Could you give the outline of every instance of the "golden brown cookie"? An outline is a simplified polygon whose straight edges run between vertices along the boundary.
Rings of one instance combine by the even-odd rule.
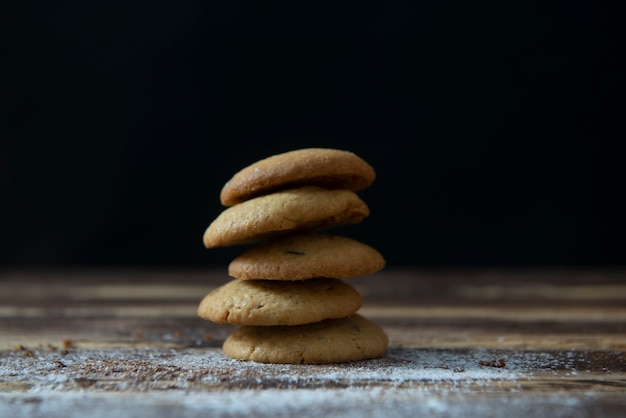
[[[264,279],[271,280],[300,280],[321,277],[340,279],[362,276],[381,270],[385,265],[385,261],[381,254],[373,248],[356,240],[346,237],[308,232],[310,233],[296,233],[276,238],[260,244],[233,259],[228,268],[228,273],[233,277],[246,280]]]
[[[218,323],[226,323],[238,325],[268,326],[283,325],[300,325],[332,318],[341,318],[355,313],[362,305],[361,296],[353,287],[337,279],[320,278],[303,281],[268,281],[264,280],[246,281],[235,279],[217,288],[204,297],[197,310],[199,317]]]
[[[251,164],[235,174],[224,186],[220,195],[220,199],[223,205],[230,206],[243,202],[254,197],[274,192],[281,189],[298,187],[310,185],[334,189],[344,189],[356,191],[366,188],[375,180],[375,172],[369,164],[352,152],[342,150],[326,148],[305,148],[274,155]]]
[[[339,319],[331,319],[306,325],[292,326],[258,327],[245,326],[238,329],[228,336],[223,345],[223,350],[226,355],[236,359],[267,363],[315,364],[349,362],[382,357],[386,351],[388,343],[388,338],[383,329],[373,322],[357,314],[348,317]]]
[[[354,192],[347,190],[334,190],[311,186],[307,186],[283,191],[255,198],[225,209],[209,226],[205,231],[203,238],[203,242],[206,248],[250,243],[288,232],[308,229],[311,230],[328,228],[337,225],[358,223],[369,215],[369,208]]]

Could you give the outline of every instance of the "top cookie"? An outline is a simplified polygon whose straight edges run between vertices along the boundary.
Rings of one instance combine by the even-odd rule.
[[[222,204],[226,206],[232,206],[243,202],[252,198],[286,188],[310,185],[334,189],[344,189],[356,191],[366,188],[376,179],[375,171],[368,163],[353,153],[348,151],[324,148],[307,148],[274,155],[256,162],[238,172],[226,183],[221,191],[220,198]]]
[[[203,236],[203,242],[206,248],[210,248],[257,242],[277,235],[298,231],[323,229],[338,225],[358,223],[369,215],[369,208],[353,191],[338,189],[328,189],[312,186],[307,186],[278,192],[254,198],[226,209],[209,225]]]

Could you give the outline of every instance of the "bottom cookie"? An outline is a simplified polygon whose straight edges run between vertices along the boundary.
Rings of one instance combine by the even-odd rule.
[[[241,327],[228,336],[223,345],[223,352],[231,358],[265,363],[320,364],[349,362],[382,357],[387,350],[388,338],[381,327],[357,313],[348,317],[339,319],[331,319],[310,324],[293,326],[245,326]]]

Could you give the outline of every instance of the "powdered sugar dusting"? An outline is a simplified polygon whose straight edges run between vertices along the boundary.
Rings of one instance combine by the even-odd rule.
[[[324,365],[270,365],[229,359],[217,347],[150,347],[142,348],[72,349],[63,353],[42,348],[28,353],[21,351],[3,352],[0,358],[0,416],[23,417],[53,416],[61,411],[64,417],[158,417],[236,417],[243,416],[270,417],[317,417],[327,415],[342,417],[410,417],[421,415],[440,417],[489,416],[506,414],[508,418],[531,415],[539,410],[551,416],[585,416],[586,407],[598,394],[593,375],[601,365],[591,367],[586,363],[593,353],[450,349],[391,348],[382,359],[352,363]],[[579,385],[590,382],[584,397],[549,395],[542,391],[553,375]],[[613,364],[623,364],[623,354],[617,353],[609,361]],[[515,414],[508,410],[516,401]]]
[[[549,370],[551,359],[550,354],[501,352],[490,350],[448,350],[393,348],[381,359],[351,363],[322,365],[265,364],[239,361],[228,358],[217,348],[148,348],[131,351],[115,349],[77,350],[63,355],[45,350],[35,351],[30,357],[18,352],[7,353],[0,366],[0,378],[10,379],[31,391],[82,388],[96,388],[100,390],[148,390],[166,387],[189,390],[203,390],[221,388],[233,388],[242,389],[343,387],[418,388],[425,390],[460,389],[478,386],[494,381],[513,381],[530,378],[539,363]],[[15,376],[15,370],[24,370],[28,372]],[[559,366],[568,367],[559,359]]]
[[[10,402],[5,402],[7,396],[0,393],[0,416],[22,418],[61,416],[65,418],[154,417],[164,418],[175,417],[193,418],[220,417],[264,417],[279,418],[296,416],[302,418],[327,416],[347,418],[397,418],[422,416],[435,417],[468,417],[505,416],[509,418],[525,418],[543,413],[552,417],[581,417],[604,416],[594,404],[596,397],[590,395],[581,400],[560,394],[536,394],[529,398],[507,393],[495,394],[461,394],[427,393],[410,390],[371,388],[347,388],[343,389],[287,389],[247,390],[203,393],[178,391],[139,393],[86,392],[82,391],[60,392],[49,394],[44,398],[26,394],[14,395]],[[613,397],[614,402],[619,403],[619,398]]]

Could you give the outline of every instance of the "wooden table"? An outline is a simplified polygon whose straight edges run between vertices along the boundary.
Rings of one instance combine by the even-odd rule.
[[[211,289],[229,280],[224,269],[201,271],[5,271],[0,274],[0,417],[205,417],[209,416],[302,417],[416,417],[552,416],[585,417],[626,416],[626,270],[553,269],[535,270],[423,270],[386,268],[383,272],[349,280],[361,293],[365,301],[360,313],[382,325],[390,337],[390,348],[383,359],[347,364],[313,366],[291,365],[267,365],[231,360],[221,353],[221,342],[235,328],[203,321],[194,315],[198,302]]]

